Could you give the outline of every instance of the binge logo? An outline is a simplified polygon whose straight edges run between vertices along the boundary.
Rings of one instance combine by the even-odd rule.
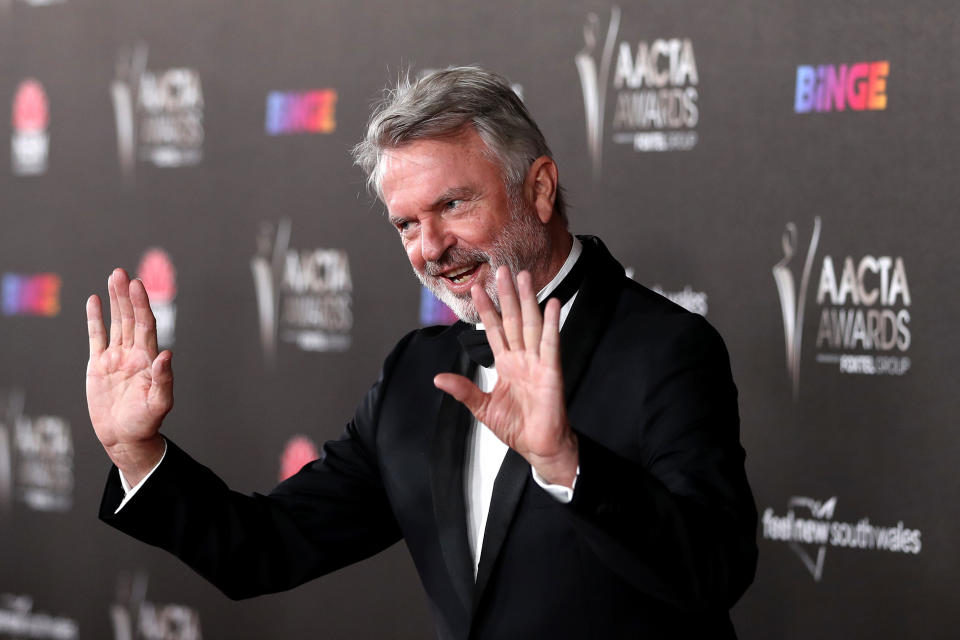
[[[428,288],[421,286],[420,299],[420,322],[421,326],[441,325],[449,325],[455,323],[458,319],[455,313],[445,304],[436,297]]]
[[[319,453],[317,448],[313,441],[307,437],[302,435],[297,435],[290,439],[287,443],[281,456],[281,462],[279,474],[279,481],[281,482],[294,475],[307,464],[319,458]]]
[[[289,248],[292,223],[284,217],[276,227],[265,222],[258,238],[258,254],[251,261],[260,320],[261,340],[267,362],[272,367],[275,363],[277,339],[290,342],[307,351],[344,351],[350,347],[353,321],[352,304],[352,281],[347,253],[341,249],[327,249],[297,250]]]
[[[161,168],[179,167],[197,164],[201,161],[204,136],[203,119],[204,100],[199,74],[195,69],[179,68],[153,71],[146,69],[148,50],[142,42],[131,50],[121,52],[117,61],[117,76],[110,88],[114,108],[120,164],[125,180],[132,181],[137,158]]]
[[[820,306],[818,330],[816,340],[817,362],[837,365],[841,374],[904,375],[911,367],[911,360],[907,355],[912,339],[910,327],[912,302],[904,260],[901,256],[867,255],[855,260],[851,255],[837,262],[828,254],[822,259],[815,303]],[[794,400],[798,398],[802,339],[806,299],[821,234],[821,220],[817,216],[804,262],[798,291],[789,264],[798,251],[797,225],[789,223],[782,239],[784,258],[773,267],[773,274],[779,293],[784,326],[787,368],[793,383]]]
[[[161,349],[173,346],[175,340],[176,308],[174,301],[177,292],[176,281],[176,271],[169,256],[162,248],[151,248],[142,256],[137,272],[139,277],[143,283],[149,297],[151,309],[155,315],[158,339],[158,343]]]
[[[146,573],[140,572],[132,576],[123,574],[119,577],[116,602],[109,607],[115,640],[203,640],[199,612],[195,609],[182,604],[157,604],[146,600],[148,577]]]
[[[331,133],[336,129],[335,111],[337,92],[331,88],[297,92],[270,92],[267,97],[265,130],[268,135],[275,135],[301,133]]]
[[[59,276],[51,273],[31,274],[21,274],[5,273],[2,278],[2,313],[7,316],[25,315],[32,316],[52,317],[58,315],[60,311],[60,298],[61,280]]]
[[[49,123],[49,109],[47,97],[42,85],[34,79],[27,79],[20,84],[15,94],[12,107],[12,119],[13,133],[11,141],[12,169],[14,174],[23,176],[43,174],[47,168],[49,145],[48,127]]]
[[[835,65],[828,64],[816,66],[801,65],[797,67],[795,100],[794,109],[796,113],[843,111],[848,108],[855,111],[872,110],[885,110],[887,105],[887,83],[890,67],[889,61],[877,61]]]
[[[922,550],[922,531],[905,527],[903,521],[899,521],[896,526],[878,526],[871,523],[869,518],[863,517],[855,523],[835,521],[834,517],[838,500],[836,496],[824,501],[802,496],[793,496],[788,501],[788,512],[783,516],[776,516],[773,508],[766,508],[762,517],[762,535],[764,539],[787,543],[791,549],[800,559],[815,581],[819,582],[822,578],[827,547],[851,548],[863,550],[874,550],[916,555]]]

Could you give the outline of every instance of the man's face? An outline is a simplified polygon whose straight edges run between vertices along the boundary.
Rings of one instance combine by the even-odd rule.
[[[398,231],[414,272],[424,285],[466,322],[480,322],[469,293],[474,284],[482,287],[497,304],[495,276],[498,267],[505,263],[514,275],[524,269],[530,270],[535,282],[540,281],[549,259],[549,235],[532,209],[521,202],[512,202],[505,187],[499,166],[485,155],[485,144],[471,128],[455,138],[417,141],[386,153],[381,190],[391,223]]]

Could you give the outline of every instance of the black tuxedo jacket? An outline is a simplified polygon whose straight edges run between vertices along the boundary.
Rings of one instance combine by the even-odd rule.
[[[557,503],[533,481],[528,463],[509,450],[495,483],[476,582],[467,540],[462,474],[468,415],[462,405],[433,387],[432,378],[441,371],[472,373],[456,339],[464,324],[413,331],[398,343],[340,439],[324,445],[322,456],[266,495],[233,493],[220,479],[170,442],[165,460],[132,501],[114,515],[123,494],[115,467],[110,473],[99,517],[123,531],[176,555],[234,599],[284,590],[371,555],[404,538],[427,592],[440,638],[733,638],[728,611],[752,580],[756,561],[756,510],[744,471],[736,396],[725,346],[707,322],[631,281],[597,238],[582,237],[587,271],[560,338],[569,418],[580,443],[580,475],[572,504]]]

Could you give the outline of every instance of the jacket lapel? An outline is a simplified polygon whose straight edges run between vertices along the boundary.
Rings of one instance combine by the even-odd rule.
[[[592,236],[578,236],[584,246],[580,260],[586,260],[584,278],[561,332],[561,357],[566,402],[569,407],[592,355],[612,316],[618,299],[624,273],[622,266],[612,257],[599,239]],[[495,481],[484,536],[473,599],[474,607],[479,605],[505,540],[524,489],[532,480],[529,464],[515,450],[509,449]],[[462,481],[459,487],[462,493]]]
[[[443,393],[436,422],[430,458],[430,473],[434,512],[438,528],[438,537],[443,556],[456,592],[464,606],[465,613],[468,617],[472,609],[474,582],[473,568],[466,528],[467,524],[463,488],[463,469],[466,439],[471,418],[469,411],[450,395]],[[456,359],[449,370],[472,379],[476,368],[462,351],[458,350]]]

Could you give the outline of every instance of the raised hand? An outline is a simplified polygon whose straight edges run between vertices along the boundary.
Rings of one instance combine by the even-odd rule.
[[[108,279],[110,310],[109,345],[103,320],[99,295],[91,295],[86,306],[90,353],[86,376],[86,394],[91,421],[97,436],[111,458],[131,485],[135,484],[154,467],[161,457],[165,446],[159,431],[162,420],[173,406],[171,351],[158,352],[156,324],[143,283],[139,280],[130,281],[125,271],[117,268]]]
[[[560,357],[559,332],[560,303],[555,299],[550,299],[542,316],[532,286],[530,275],[524,271],[517,275],[519,298],[507,267],[501,266],[496,274],[502,317],[481,287],[475,285],[471,291],[473,301],[481,318],[494,356],[498,379],[493,391],[484,394],[471,380],[459,375],[446,373],[435,376],[434,384],[461,402],[500,439],[526,459],[548,483],[572,486],[579,460],[576,436],[567,422]]]

